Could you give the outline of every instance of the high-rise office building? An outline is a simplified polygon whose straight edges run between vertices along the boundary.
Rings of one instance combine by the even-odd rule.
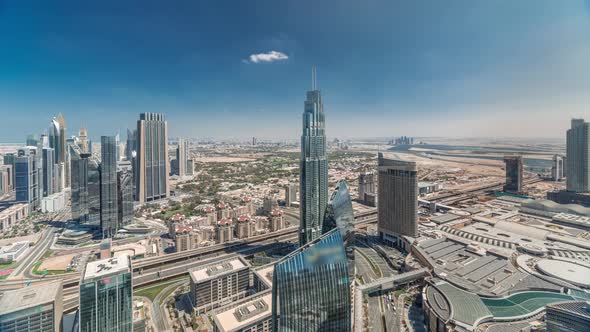
[[[13,189],[14,191],[13,177],[14,169],[13,171],[12,165],[0,165],[0,194],[7,194],[12,193]]]
[[[131,223],[133,218],[133,206],[134,202],[133,197],[133,193],[132,176],[130,172],[123,170],[119,170],[117,177],[118,181],[117,185],[118,189],[117,195],[118,199],[118,221],[119,227]]]
[[[180,138],[178,141],[178,145],[176,151],[176,159],[178,163],[178,175],[181,176],[186,176],[187,174],[187,165],[189,148],[188,141],[184,139]]]
[[[137,169],[137,130],[131,130],[127,129],[127,138],[125,152],[127,160],[131,163],[132,173],[131,171],[134,200],[139,200],[135,197],[136,191],[136,185],[137,181],[136,179],[138,170]]]
[[[88,153],[82,153],[77,145],[70,145],[72,173],[71,196],[71,201],[72,219],[83,225],[95,228],[100,227],[100,174],[98,161]]]
[[[39,186],[38,179],[39,180],[37,162],[37,147],[25,147],[19,149],[17,152],[15,174],[16,180],[15,184],[16,196],[16,202],[25,202],[29,204],[29,211],[35,211],[39,209],[40,205],[40,200],[38,186]]]
[[[13,290],[6,291],[0,298],[0,331],[7,332],[19,332],[23,331],[32,332],[62,332],[63,298],[62,284],[61,280],[47,282],[37,283],[33,285]]]
[[[168,133],[167,124],[162,113],[141,113],[137,125],[137,163],[136,192],[136,198],[141,202],[148,202],[169,197],[169,172],[170,174],[168,159]]]
[[[328,163],[326,151],[325,118],[323,107],[323,100],[320,91],[316,89],[316,76],[314,67],[312,78],[312,90],[307,92],[307,98],[304,104],[304,108],[302,125],[300,171],[300,223],[299,240],[301,246],[320,236],[328,199]]]
[[[567,161],[566,166],[567,170],[566,187],[567,191],[582,193],[590,192],[590,123],[586,122],[582,119],[572,119],[571,124],[571,128],[567,130],[566,139],[566,152]]]
[[[39,140],[37,140],[36,135],[32,134],[28,134],[26,140],[26,146],[38,146],[39,142]]]
[[[60,144],[61,140],[61,130],[60,123],[55,118],[51,120],[49,129],[48,134],[49,146],[54,149],[54,159],[55,163],[59,163],[61,154],[60,150],[61,146]]]
[[[546,322],[547,332],[569,332],[590,331],[590,301],[567,301],[565,302],[560,302],[546,305]]]
[[[55,192],[54,187],[55,189],[55,175],[54,166],[55,166],[53,158],[54,156],[54,149],[46,147],[42,149],[42,171],[43,193],[43,198],[53,194]]]
[[[12,180],[13,186],[14,186],[16,179],[14,171],[15,171],[16,167],[16,155],[13,153],[5,153],[3,157],[3,164],[6,165],[11,165],[12,167],[13,172],[12,173]]]
[[[375,192],[374,173],[370,172],[364,172],[359,174],[358,181],[358,198],[359,200],[364,202],[366,198],[365,199],[365,194],[374,194]]]
[[[523,160],[522,156],[505,156],[504,160],[506,172],[506,182],[503,188],[503,191],[508,193],[521,194],[523,191]]]
[[[79,295],[79,320],[80,332],[107,332],[111,331],[128,332],[133,331],[132,303],[133,299],[133,274],[131,260],[128,255],[115,257],[91,262],[87,264],[81,275]]]
[[[343,241],[348,263],[349,277],[350,281],[354,280],[355,272],[354,250],[355,240],[354,212],[352,206],[352,202],[346,181],[342,180],[337,185],[329,200],[323,224],[322,233],[324,234],[329,232],[333,229],[339,229]]]
[[[417,235],[418,203],[417,199],[418,195],[417,166],[415,162],[411,162],[384,158],[380,152],[378,158],[378,231],[383,239],[396,245],[402,246],[402,236],[409,236],[414,237]]]
[[[283,258],[276,263],[273,274],[272,291],[272,308],[273,330],[278,331],[300,332],[315,331],[351,331],[351,312],[350,281],[348,273],[347,260],[341,233],[338,229],[334,229],[301,247]]]
[[[100,175],[100,188],[101,226],[103,238],[111,237],[115,235],[118,229],[118,195],[117,184],[118,180],[117,175],[117,151],[116,138],[113,136],[101,136],[101,152]]]
[[[59,153],[57,162],[64,163],[66,162],[66,153],[67,155],[66,146],[66,123],[64,118],[62,114],[60,113],[59,113],[56,120],[59,124],[59,149],[58,153]]]

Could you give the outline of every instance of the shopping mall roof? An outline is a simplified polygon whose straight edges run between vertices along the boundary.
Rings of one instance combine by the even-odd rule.
[[[586,266],[572,262],[552,259],[543,259],[537,262],[536,267],[538,270],[545,274],[559,279],[584,288],[590,288],[590,268]]]

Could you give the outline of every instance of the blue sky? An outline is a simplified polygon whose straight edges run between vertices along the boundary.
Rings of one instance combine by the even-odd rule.
[[[0,1],[0,114],[3,120],[0,142],[23,141],[28,133],[43,131],[57,112],[63,112],[71,135],[84,124],[93,138],[134,127],[139,112],[164,112],[169,120],[170,136],[298,138],[305,91],[309,89],[311,65],[318,66],[318,84],[324,95],[329,137],[365,137],[401,135],[444,136],[562,137],[571,117],[590,115],[590,0],[399,1],[395,0],[204,1]]]

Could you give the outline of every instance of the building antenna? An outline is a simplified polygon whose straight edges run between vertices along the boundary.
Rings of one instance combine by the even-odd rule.
[[[316,66],[313,66],[312,69],[312,90],[315,91],[316,89],[316,75],[317,71]]]

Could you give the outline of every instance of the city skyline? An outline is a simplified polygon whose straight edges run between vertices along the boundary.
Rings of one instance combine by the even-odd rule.
[[[95,143],[100,136],[132,128],[137,112],[166,112],[173,137],[232,137],[297,138],[301,92],[309,87],[309,67],[317,64],[324,95],[330,100],[325,109],[334,116],[326,129],[335,137],[375,137],[411,134],[415,136],[481,136],[526,137],[538,136],[559,137],[568,126],[567,118],[584,117],[589,98],[585,92],[590,86],[584,74],[588,72],[590,48],[585,41],[590,29],[590,6],[588,1],[572,1],[565,3],[542,1],[501,2],[502,5],[464,2],[462,6],[451,7],[441,4],[405,4],[370,1],[362,5],[350,2],[336,6],[330,1],[314,6],[314,11],[308,14],[304,6],[263,2],[254,8],[246,4],[181,4],[173,8],[148,3],[141,12],[123,10],[107,2],[97,6],[74,4],[32,8],[24,4],[5,4],[0,11],[0,29],[17,32],[12,36],[1,36],[0,42],[11,46],[0,62],[6,75],[0,78],[0,112],[15,122],[0,134],[1,142],[19,142],[41,115],[64,113],[71,133],[84,125]],[[213,21],[208,14],[224,15],[229,20]],[[113,116],[119,120],[116,128],[111,128]],[[34,128],[46,128],[46,122],[39,122]],[[307,17],[310,24],[298,24]]]

